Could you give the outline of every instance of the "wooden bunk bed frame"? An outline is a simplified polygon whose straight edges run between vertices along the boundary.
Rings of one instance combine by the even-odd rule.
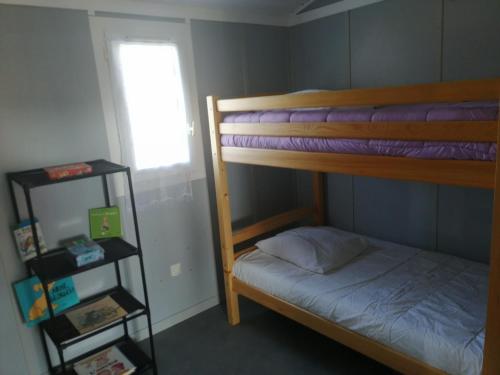
[[[311,217],[316,225],[324,224],[324,173],[338,173],[494,189],[493,224],[491,246],[488,302],[483,367],[483,375],[500,375],[500,168],[500,151],[495,161],[428,160],[399,157],[257,149],[221,146],[221,134],[312,137],[443,141],[475,141],[500,143],[500,118],[496,121],[424,122],[348,122],[334,123],[231,124],[222,122],[222,113],[229,112],[321,107],[392,105],[426,103],[500,100],[500,79],[492,79],[394,87],[321,92],[293,95],[281,95],[220,100],[213,96],[207,97],[213,163],[228,318],[230,325],[236,325],[240,321],[238,295],[244,296],[333,339],[404,374],[445,374],[441,370],[352,331],[240,281],[232,273],[234,261],[244,253],[254,250],[255,246],[235,253],[234,246],[287,225]],[[313,174],[313,207],[295,209],[272,217],[237,231],[232,231],[232,226],[226,166],[228,162],[307,170]]]

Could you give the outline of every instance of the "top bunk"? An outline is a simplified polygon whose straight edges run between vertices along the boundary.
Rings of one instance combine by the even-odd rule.
[[[221,161],[308,170],[319,172],[330,172],[486,188],[494,188],[494,182],[500,89],[500,79],[464,81],[396,87],[313,92],[220,100],[214,97],[207,98],[212,136],[212,151]]]

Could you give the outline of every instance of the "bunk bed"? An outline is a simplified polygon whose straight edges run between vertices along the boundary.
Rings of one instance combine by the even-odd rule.
[[[229,324],[239,324],[238,294],[247,297],[283,315],[309,327],[402,373],[409,374],[480,373],[491,375],[500,374],[500,215],[500,199],[496,191],[500,183],[500,173],[495,173],[499,157],[497,150],[499,121],[500,79],[492,79],[396,87],[317,92],[220,100],[212,96],[207,98],[221,246]],[[254,245],[235,252],[236,247],[288,225],[311,219],[316,226],[324,226],[324,172],[495,189],[493,227],[489,268],[453,257],[435,259],[432,253],[369,239],[370,246],[379,248],[368,250],[362,257],[331,273],[317,276],[267,254]],[[446,316],[468,326],[465,331],[476,333],[459,339],[473,345],[473,356],[453,344],[442,331],[431,332],[437,344],[428,348],[449,347],[436,352],[437,357],[446,357],[448,352],[455,352],[447,358],[449,366],[418,352],[427,338],[407,336],[408,326],[402,326],[402,341],[409,340],[406,346],[391,342],[390,336],[372,334],[362,328],[368,317],[360,316],[355,325],[348,325],[340,312],[333,318],[318,305],[336,303],[334,291],[332,300],[315,304],[299,302],[305,300],[320,301],[309,281],[299,296],[288,295],[276,286],[301,280],[319,279],[319,285],[329,279],[330,287],[340,275],[355,275],[360,262],[371,262],[381,254],[394,257],[396,264],[406,264],[420,257],[453,267],[475,270],[463,285],[442,289],[442,300],[435,300],[432,309],[438,314],[426,320],[441,319],[452,337],[455,331],[452,323],[447,325]],[[313,206],[298,208],[269,218],[239,230],[232,230],[226,163],[241,163],[312,171],[313,181]],[[478,310],[473,319],[451,317],[445,301],[459,304],[474,297],[468,309],[476,306]],[[353,293],[350,312],[346,306],[336,306],[336,311],[345,310],[347,315],[361,308],[362,297]],[[385,290],[389,282],[400,282],[401,278],[390,276],[384,285],[375,287],[367,283],[365,291]],[[415,144],[420,151],[415,154],[411,149]]]

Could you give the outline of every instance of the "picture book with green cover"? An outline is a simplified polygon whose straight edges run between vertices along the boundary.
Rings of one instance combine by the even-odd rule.
[[[116,205],[111,207],[93,208],[89,210],[90,230],[91,239],[99,239],[117,237],[122,237],[122,228],[119,208]]]
[[[18,282],[14,284],[14,288],[23,318],[29,328],[40,322],[49,318],[49,314],[46,300],[42,285],[38,277],[35,276]],[[67,277],[48,284],[48,289],[53,310],[56,315],[80,302],[72,277]]]

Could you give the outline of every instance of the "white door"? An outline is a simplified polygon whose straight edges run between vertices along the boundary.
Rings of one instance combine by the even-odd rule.
[[[91,28],[112,161],[130,165],[134,174],[134,180],[139,190],[144,187],[153,186],[160,180],[162,186],[205,177],[202,144],[194,81],[194,69],[188,24],[182,23],[99,17],[90,17]]]

